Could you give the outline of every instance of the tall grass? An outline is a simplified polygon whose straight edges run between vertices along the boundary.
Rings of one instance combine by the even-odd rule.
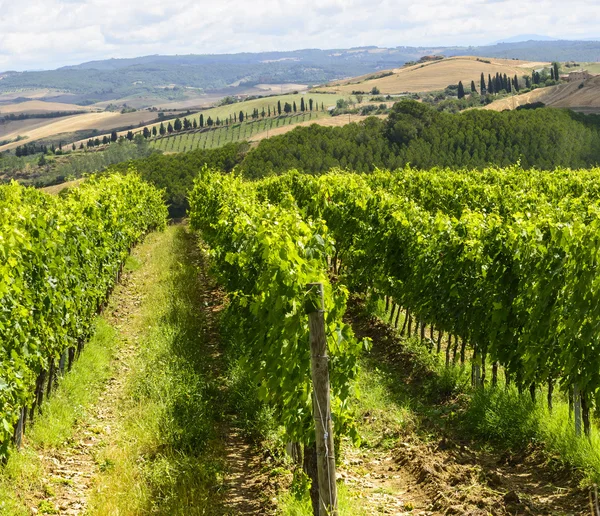
[[[181,515],[212,514],[222,478],[222,461],[216,441],[216,427],[221,403],[219,387],[210,385],[214,362],[206,348],[207,323],[202,311],[204,286],[199,282],[198,270],[194,263],[195,242],[182,226],[169,227],[164,235],[151,235],[152,242],[145,255],[142,314],[132,322],[128,331],[138,342],[139,350],[131,361],[129,379],[122,399],[118,401],[119,425],[116,438],[99,454],[98,463],[107,465],[90,500],[90,513],[98,515],[158,514]]]

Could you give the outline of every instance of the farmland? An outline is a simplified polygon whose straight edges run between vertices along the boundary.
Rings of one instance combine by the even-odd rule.
[[[327,113],[319,112],[312,112],[280,117],[262,119],[254,121],[239,123],[224,127],[192,131],[158,138],[151,141],[150,146],[155,149],[165,152],[184,152],[196,149],[210,149],[222,146],[228,143],[247,140],[252,142],[278,135],[302,126],[309,125],[314,123],[327,126],[340,125],[363,119],[365,117],[352,117],[350,120],[348,116],[332,117]]]
[[[503,515],[516,510],[515,489],[535,512],[585,510],[588,492],[576,489],[567,472],[577,471],[574,481],[600,479],[599,436],[591,409],[596,389],[594,337],[578,335],[576,318],[596,317],[592,308],[571,306],[577,303],[596,304],[592,295],[559,297],[559,290],[582,288],[575,270],[583,266],[596,231],[593,213],[599,169],[543,172],[515,167],[468,171],[441,169],[430,172],[406,168],[393,172],[381,170],[369,175],[331,171],[319,177],[292,172],[255,181],[206,169],[197,175],[190,196],[190,226],[174,225],[163,232],[151,233],[126,262],[124,281],[96,325],[91,341],[71,354],[70,332],[89,332],[92,316],[82,303],[65,304],[83,312],[67,327],[60,327],[61,309],[44,320],[60,338],[39,351],[65,378],[37,416],[20,463],[13,450],[8,461],[20,482],[17,497],[10,482],[0,475],[0,495],[15,516],[32,507],[135,513],[152,504],[165,513],[177,513],[188,504],[236,512],[242,503],[265,515],[292,501],[286,493],[285,470],[294,465],[276,457],[277,472],[255,476],[252,489],[243,476],[217,474],[220,457],[214,455],[222,446],[252,462],[258,460],[229,425],[247,425],[260,440],[276,429],[279,442],[302,441],[305,455],[311,449],[305,438],[314,431],[311,409],[307,313],[307,284],[323,284],[328,348],[332,365],[331,384],[334,430],[340,441],[340,506],[349,514],[375,514],[379,504],[420,513],[446,511],[449,506],[464,513],[480,508]],[[110,209],[112,225],[100,228],[95,220],[82,226],[94,239],[106,232],[105,267],[81,268],[80,278],[95,287],[90,303],[106,303],[105,291],[112,289],[129,243],[148,228],[165,222],[157,191],[132,174],[123,178],[113,173],[52,198],[14,186],[2,187],[3,204],[20,210],[4,223],[29,231],[35,244],[39,229],[26,227],[22,211],[43,209],[51,230],[79,214],[84,221]],[[10,370],[27,382],[7,392],[4,417],[12,425],[24,420],[23,403],[40,403],[54,374],[17,374],[39,365],[17,353]],[[71,244],[69,228],[60,243],[39,242],[58,254],[50,274],[62,275]],[[523,440],[544,443],[534,454],[523,452],[518,467],[501,462],[506,447],[518,449]],[[193,469],[181,479],[161,478],[161,489],[169,495],[154,499],[152,488],[162,468],[183,468],[186,464]],[[561,475],[547,478],[539,454],[561,455]],[[557,302],[549,308],[536,289],[551,267],[556,279],[544,287]],[[93,475],[95,490],[64,464],[74,464]],[[210,492],[216,481],[226,492],[239,489],[243,498]],[[553,344],[552,333],[558,326],[575,329]],[[65,285],[57,294],[68,300],[83,293]],[[51,289],[42,276],[30,302]],[[572,221],[578,232],[561,232],[565,218]],[[80,389],[85,367],[98,368]],[[569,391],[574,392],[575,416],[569,419]],[[39,473],[26,487],[22,475],[33,470]],[[581,251],[564,261],[564,250],[570,246]],[[229,337],[227,343],[218,341],[219,324]],[[366,439],[360,446],[349,437],[358,432]],[[301,504],[310,508],[309,492],[302,491]],[[533,202],[537,213],[521,218]],[[114,238],[130,225],[127,239]],[[233,410],[242,417],[232,424],[229,414]],[[77,414],[63,400],[76,400]],[[107,381],[115,374],[128,381]],[[183,499],[174,494],[183,488],[187,494]],[[11,255],[28,251],[15,246]],[[89,363],[88,352],[101,362]],[[262,489],[273,495],[261,500]]]
[[[94,112],[52,119],[45,119],[41,121],[37,119],[28,120],[28,124],[14,128],[8,125],[12,132],[6,132],[1,136],[5,140],[14,140],[19,136],[30,142],[47,139],[56,139],[60,135],[64,135],[63,144],[71,143],[68,136],[81,131],[92,131],[96,134],[125,126],[132,126],[137,127],[147,121],[155,120],[157,116],[156,112],[140,111],[122,114],[118,112]],[[23,143],[15,142],[0,146],[0,152],[13,149]]]
[[[158,122],[155,111],[84,113],[50,120],[47,125],[18,125],[8,136],[28,134],[10,147],[49,138],[52,131],[73,136],[64,150],[0,155],[0,173],[37,185],[66,182],[37,190],[13,182],[0,186],[0,491],[0,513],[15,516],[35,514],[137,515],[238,514],[305,516],[319,513],[319,506],[339,505],[339,516],[463,514],[505,516],[516,514],[587,514],[600,482],[599,250],[600,212],[600,118],[564,109],[514,109],[538,100],[557,106],[594,109],[599,78],[537,89],[489,104],[488,109],[445,110],[434,103],[359,93],[376,87],[381,93],[426,92],[485,74],[529,75],[545,62],[464,57],[445,59],[336,82],[320,92],[293,93],[253,99],[225,98],[219,105]],[[43,101],[22,102],[23,114],[45,108]],[[133,127],[109,141],[115,123]],[[79,140],[81,130],[95,130],[92,139]],[[273,84],[250,86],[266,93]]]
[[[550,107],[561,108],[567,108],[576,111],[586,113],[600,113],[600,76],[596,76],[582,81],[576,81],[546,88],[537,89],[527,93],[504,99],[494,102],[484,108],[487,109],[501,110],[505,109],[514,109],[519,106],[537,102],[541,102]]]
[[[266,117],[270,109],[272,118],[276,115],[278,102],[283,106],[287,101],[291,106],[295,103],[298,111],[302,100],[307,104],[305,111],[309,112],[308,101],[312,98],[314,104],[312,114],[307,113],[306,117],[320,118],[327,110],[335,106],[338,99],[347,99],[347,95],[315,94],[291,94],[266,97],[234,103],[206,109],[192,115],[184,115],[191,123],[195,122],[200,127],[200,114],[205,122],[210,118],[216,123],[217,118],[223,123],[226,119],[232,120],[238,117],[241,111],[250,118],[254,110],[258,110],[260,118],[265,118],[261,115],[264,109]],[[257,133],[259,124],[249,125],[242,124],[238,129],[238,135],[228,129],[212,129],[217,131],[215,135],[216,142],[222,141],[236,141],[239,137],[240,130],[248,135]],[[211,133],[205,137],[193,138],[194,142],[201,139],[203,145],[208,140],[207,146],[216,145]],[[293,121],[297,122],[306,118],[293,116],[286,119],[287,124]],[[159,129],[161,123],[144,125],[148,130]],[[160,138],[153,146],[160,149],[164,146],[166,151],[167,142],[160,143]],[[76,146],[87,143],[85,139],[75,141]],[[105,136],[110,136],[110,133],[100,134],[94,136],[101,139]],[[273,126],[283,125],[283,122],[273,121]],[[118,136],[125,136],[128,131],[119,131]],[[260,126],[266,130],[266,122]],[[172,141],[167,144],[173,146]],[[227,139],[224,137],[227,132]]]
[[[336,81],[324,87],[318,87],[316,91],[322,91],[340,94],[350,94],[354,91],[362,91],[368,94],[375,87],[383,94],[398,94],[408,92],[425,92],[445,89],[448,85],[456,84],[460,81],[467,85],[474,81],[478,84],[482,72],[485,76],[505,73],[508,77],[529,75],[533,69],[543,68],[551,63],[498,59],[491,59],[471,57],[466,57],[455,57],[391,70],[343,81]]]

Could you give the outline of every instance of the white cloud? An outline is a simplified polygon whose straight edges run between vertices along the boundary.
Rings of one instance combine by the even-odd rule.
[[[600,4],[595,1],[575,0],[568,2],[521,0],[467,0],[457,3],[435,0],[423,0],[417,3],[400,0],[322,0],[308,3],[297,0],[216,1],[196,0],[133,0],[114,2],[103,0],[28,0],[24,2],[0,0],[0,69],[25,69],[50,68],[94,59],[159,54],[216,53],[309,48],[343,48],[362,45],[395,46],[427,46],[483,44],[522,33],[536,33],[560,38],[593,37],[597,32],[597,21],[600,17]]]

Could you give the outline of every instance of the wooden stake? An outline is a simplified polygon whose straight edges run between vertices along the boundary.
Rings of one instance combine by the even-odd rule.
[[[573,384],[573,399],[574,407],[575,427],[576,435],[580,437],[582,428],[581,414],[581,398],[578,386],[577,384]]]
[[[26,408],[21,409],[19,419],[15,428],[14,436],[14,440],[16,448],[19,449],[21,448],[26,414]]]
[[[311,354],[311,367],[313,386],[313,410],[315,425],[319,494],[319,514],[314,516],[337,516],[337,497],[334,442],[331,415],[329,374],[328,369],[327,341],[325,327],[323,286],[320,282],[307,285],[313,294],[313,298],[318,300],[320,306],[310,307],[308,311]]]
[[[401,330],[401,335],[404,336],[408,320],[409,320],[410,314],[408,310],[406,310],[402,329]]]

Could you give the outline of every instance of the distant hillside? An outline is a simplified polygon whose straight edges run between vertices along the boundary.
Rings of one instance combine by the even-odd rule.
[[[532,61],[568,61],[572,60],[585,62],[600,61],[600,41],[570,41],[566,40],[546,41],[531,41],[500,43],[493,45],[474,47],[452,47],[441,50],[444,55],[449,56],[469,55],[511,59],[513,58]]]
[[[509,109],[514,109],[520,106],[537,102],[542,102],[547,106],[559,108],[568,108],[579,112],[600,114],[600,76],[596,76],[583,81],[576,81],[546,88],[540,88],[524,94],[499,100],[488,105],[485,109],[490,109],[498,111]]]
[[[498,73],[512,77],[516,75],[520,78],[524,75],[530,75],[533,69],[540,68],[551,63],[498,59],[486,59],[469,56],[438,60],[392,70],[380,75],[365,76],[343,81],[337,81],[327,87],[319,87],[318,90],[336,93],[350,94],[354,91],[369,93],[375,87],[383,94],[397,94],[407,92],[421,92],[443,90],[449,85],[456,84],[461,80],[466,88],[470,88],[471,81],[475,81],[477,87],[479,87],[481,72],[486,77]]]
[[[440,54],[447,56],[479,56],[537,61],[570,60],[587,62],[600,60],[600,42],[588,41],[527,41],[478,47],[406,47],[386,48],[368,47],[326,50],[312,49],[284,52],[245,53],[224,55],[151,56],[128,59],[114,59],[91,62],[50,71],[0,73],[0,93],[41,89],[49,89],[74,94],[74,98],[57,100],[83,104],[142,96],[152,96],[172,100],[183,98],[190,89],[201,92],[216,92],[225,95],[256,84],[277,84],[281,83],[320,84],[339,79],[359,76],[398,67],[427,55]]]

